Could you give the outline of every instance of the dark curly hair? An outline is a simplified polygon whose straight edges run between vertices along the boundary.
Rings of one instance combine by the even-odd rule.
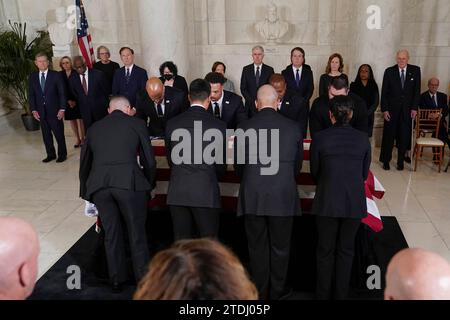
[[[164,74],[164,70],[166,67],[171,71],[169,72],[173,73],[174,77],[178,75],[178,70],[176,65],[171,61],[167,61],[160,65],[159,70],[161,76],[165,75]]]

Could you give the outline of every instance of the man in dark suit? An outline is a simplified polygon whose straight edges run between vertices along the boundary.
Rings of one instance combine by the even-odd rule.
[[[122,95],[128,98],[133,109],[136,105],[136,97],[137,93],[145,89],[146,83],[148,79],[147,71],[145,69],[141,68],[134,64],[134,50],[128,47],[124,47],[120,49],[120,53],[121,59],[124,65],[125,66],[115,71],[112,88],[112,95]]]
[[[384,114],[384,125],[380,157],[384,170],[390,170],[390,162],[392,158],[392,152],[395,139],[398,150],[397,169],[402,171],[404,168],[405,154],[410,146],[411,142],[412,119],[416,117],[417,111],[420,101],[421,72],[420,67],[408,64],[409,58],[409,53],[405,50],[400,50],[397,54],[397,64],[386,69],[384,74],[382,87],[381,102],[381,109]]]
[[[368,115],[365,102],[358,96],[350,92],[349,89],[348,79],[344,74],[333,78],[329,85],[328,96],[323,95],[315,99],[312,105],[309,116],[309,123],[311,138],[314,139],[315,134],[320,131],[328,128],[332,126],[332,123],[329,116],[330,106],[330,99],[341,95],[350,97],[353,102],[353,115],[350,121],[350,125],[354,128],[367,134],[368,134]]]
[[[187,98],[183,91],[168,86],[164,86],[160,79],[156,77],[152,77],[147,82],[146,89],[138,93],[136,104],[136,116],[144,120],[148,125],[149,135],[153,137],[164,137],[165,133],[166,124],[168,120],[176,116],[187,109]]]
[[[223,89],[223,85],[226,81],[222,74],[214,72],[206,74],[205,80],[211,85],[211,102],[208,111],[213,114],[217,118],[227,123],[227,129],[236,129],[237,125],[241,122],[248,119],[248,113],[243,104],[242,98],[238,95]]]
[[[441,109],[442,113],[441,123],[440,124],[438,138],[445,143],[450,147],[450,141],[448,133],[447,126],[446,117],[448,116],[449,112],[448,100],[447,95],[441,92],[438,92],[439,84],[439,79],[435,78],[428,79],[428,86],[429,90],[423,93],[422,94],[420,99],[419,108],[424,109]]]
[[[287,117],[295,121],[299,124],[303,137],[306,137],[307,133],[307,129],[309,109],[308,105],[305,99],[298,95],[295,91],[287,89],[287,85],[284,77],[280,74],[275,73],[270,77],[269,82],[274,88],[277,92],[279,99],[279,103],[278,112]]]
[[[282,71],[282,74],[286,80],[287,88],[296,92],[298,95],[306,100],[309,107],[309,102],[313,94],[314,88],[313,77],[313,73],[309,65],[305,64],[305,53],[303,49],[299,47],[296,47],[291,50],[291,65],[287,66],[286,69]]]
[[[67,102],[63,80],[58,72],[54,71],[48,69],[49,65],[48,56],[44,53],[38,53],[35,58],[35,63],[39,70],[38,72],[34,72],[29,76],[28,99],[32,113],[35,119],[40,122],[41,129],[47,155],[42,161],[46,163],[56,159],[56,153],[53,141],[53,136],[55,137],[58,145],[58,158],[56,162],[64,162],[67,158],[67,151],[64,133],[64,126],[63,119]]]
[[[330,101],[331,107],[330,116],[333,126],[324,130],[317,132],[311,144],[310,172],[317,186],[312,211],[316,218],[318,236],[317,259],[317,281],[316,294],[318,299],[347,299],[354,252],[355,236],[362,220],[367,214],[366,199],[364,182],[367,178],[371,160],[371,148],[367,134],[351,127],[350,123],[354,102],[349,96],[337,96]],[[334,293],[333,290],[333,276],[334,278]]]
[[[145,226],[147,214],[147,204],[148,194],[152,189],[155,183],[156,163],[145,124],[142,120],[131,116],[131,106],[125,97],[112,97],[108,110],[110,114],[103,119],[93,124],[87,132],[87,138],[81,152],[79,176],[80,180],[80,197],[95,204],[105,232],[105,245],[109,274],[113,287],[113,291],[120,291],[120,285],[127,280],[127,270],[124,239],[124,229],[128,230],[134,273],[137,282],[145,274],[149,256],[147,244]],[[139,164],[136,158],[139,151]]]
[[[221,206],[221,202],[218,177],[226,172],[225,155],[226,124],[208,112],[211,90],[209,83],[202,79],[198,79],[191,82],[189,90],[190,108],[186,111],[168,121],[166,127],[165,146],[171,170],[170,181],[167,196],[167,203],[170,208],[174,231],[174,240],[192,238],[197,234],[201,237],[217,237],[219,226],[219,214]],[[209,143],[203,140],[198,141],[194,139],[203,137],[204,132],[210,129],[220,132],[224,144],[218,147],[223,151],[215,154],[213,161],[207,162],[203,154]]]
[[[102,71],[87,68],[84,58],[80,56],[76,56],[73,60],[73,65],[77,73],[72,75],[69,80],[71,89],[77,100],[86,131],[95,122],[105,117],[108,113],[108,84],[105,76]]]
[[[235,167],[238,175],[242,177],[239,194],[238,205],[238,215],[244,215],[244,220],[250,258],[250,271],[259,293],[261,299],[278,299],[286,295],[286,282],[290,251],[290,246],[293,222],[293,217],[300,214],[300,203],[296,180],[296,176],[300,173],[303,156],[303,140],[299,124],[277,113],[278,103],[278,94],[272,86],[264,85],[258,91],[256,104],[259,111],[255,116],[239,125],[239,129],[255,131],[259,141],[248,141],[243,137],[237,137],[236,144],[237,163]],[[267,139],[267,153],[276,158],[276,164],[270,163],[271,168],[276,167],[276,172],[268,172],[269,165],[262,163],[261,155],[257,156],[256,165],[251,159],[254,154],[251,150],[253,145],[260,144],[262,139]],[[245,158],[238,155],[245,154]]]
[[[252,50],[252,55],[253,63],[244,67],[242,73],[240,87],[241,93],[245,100],[245,106],[248,112],[249,112],[249,116],[253,116],[256,112],[255,103],[257,91],[262,85],[268,84],[269,78],[274,72],[273,68],[267,65],[263,64],[264,52],[263,47],[259,46],[255,46]]]

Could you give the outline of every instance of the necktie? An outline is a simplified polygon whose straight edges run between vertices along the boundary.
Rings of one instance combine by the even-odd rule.
[[[300,80],[299,69],[297,69],[296,71],[295,82],[296,80],[297,89],[300,85]]]
[[[45,73],[42,72],[41,74],[40,85],[43,92],[44,92],[46,79],[45,78]]]
[[[257,67],[255,76],[256,80],[256,84],[257,88],[259,86],[260,76],[260,68],[258,65]]]
[[[405,80],[405,71],[403,68],[401,71],[401,81],[402,89],[404,88]]]
[[[130,72],[129,68],[126,68],[126,73],[125,78],[127,86],[128,85],[130,78]]]
[[[215,117],[220,119],[220,111],[219,104],[216,102],[214,102],[214,115]]]
[[[432,95],[432,100],[434,108],[435,108],[439,107],[437,105],[436,99],[436,95]]]
[[[157,105],[157,113],[159,118],[165,117],[164,116],[164,115],[161,104],[159,102]]]
[[[83,73],[82,76],[82,84],[85,95],[88,95],[88,89],[86,80],[85,75],[85,73]]]

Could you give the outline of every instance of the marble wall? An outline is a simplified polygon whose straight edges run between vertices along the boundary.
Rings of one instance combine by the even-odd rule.
[[[268,44],[255,29],[255,23],[265,20],[268,1],[249,0],[84,0],[94,46],[105,44],[111,49],[113,60],[119,61],[118,50],[123,44],[135,48],[137,63],[147,68],[150,75],[158,74],[158,64],[164,60],[173,60],[178,64],[179,72],[190,80],[204,76],[215,60],[222,60],[227,64],[227,76],[239,87],[240,74],[243,66],[251,62],[250,50],[256,44],[262,44],[266,50],[265,62],[280,72],[289,62],[289,53],[292,47],[299,45],[305,49],[307,63],[311,65],[317,81],[324,69],[329,55],[334,52],[339,52],[344,56],[345,72],[353,79],[357,68],[362,63],[369,63],[373,66],[377,81],[380,85],[384,69],[395,63],[395,51],[399,48],[407,48],[411,54],[411,63],[421,65],[423,74],[423,90],[429,77],[435,75],[441,79],[441,90],[447,92],[450,81],[450,0],[274,0],[280,21],[288,24],[288,31],[278,40]],[[4,25],[8,19],[28,22],[29,31],[44,29],[55,20],[54,8],[72,5],[74,1],[66,0],[0,0],[0,24]],[[373,4],[380,10],[380,29],[369,30],[365,22],[373,15],[365,10]]]

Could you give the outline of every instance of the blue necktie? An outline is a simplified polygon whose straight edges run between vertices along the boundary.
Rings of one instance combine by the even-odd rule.
[[[256,80],[256,87],[259,87],[260,77],[260,68],[258,65],[257,67],[255,76]]]
[[[404,88],[405,82],[405,72],[403,68],[401,71],[401,81],[402,89]]]
[[[127,86],[128,85],[130,78],[130,72],[129,68],[126,68],[126,73],[125,78]]]
[[[299,68],[298,70],[297,68],[296,73],[295,79],[297,88],[300,86],[300,81]]]
[[[43,93],[45,89],[45,81],[46,83],[45,73],[41,73],[40,85],[42,90]]]

